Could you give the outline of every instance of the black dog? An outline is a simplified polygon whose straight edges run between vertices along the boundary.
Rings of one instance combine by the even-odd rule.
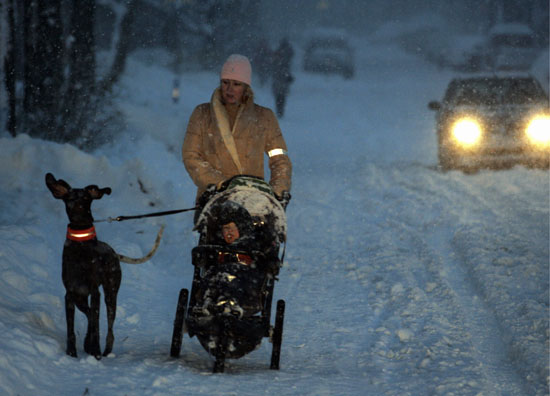
[[[90,185],[83,189],[73,189],[65,180],[57,179],[49,172],[45,177],[46,184],[54,197],[64,201],[69,221],[62,259],[62,279],[66,290],[65,301],[67,328],[67,355],[77,357],[75,341],[74,322],[75,306],[87,316],[88,322],[87,332],[84,343],[84,350],[98,359],[101,358],[99,335],[99,317],[100,297],[99,286],[102,285],[105,296],[105,303],[107,308],[108,330],[105,349],[103,355],[107,356],[112,350],[114,340],[113,327],[116,314],[117,295],[121,281],[121,272],[120,261],[136,264],[145,262],[153,256],[157,249],[163,232],[163,226],[159,231],[153,249],[147,255],[140,259],[129,258],[118,254],[107,244],[97,239],[91,212],[91,204],[94,199],[100,199],[105,194],[111,194],[111,188],[99,188],[95,185]],[[87,303],[90,295],[90,304]]]

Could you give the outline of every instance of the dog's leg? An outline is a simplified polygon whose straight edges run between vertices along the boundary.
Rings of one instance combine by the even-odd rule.
[[[108,356],[111,352],[113,347],[114,339],[113,327],[116,316],[117,300],[117,291],[109,290],[111,291],[105,291],[105,301],[107,313],[108,328],[108,332],[106,338],[106,344],[103,356]]]
[[[90,309],[88,301],[88,294],[72,294],[72,298],[74,303],[79,310],[86,316],[88,324],[88,329],[84,341],[84,351],[89,354],[90,354]]]
[[[110,255],[105,260],[105,272],[102,281],[103,289],[105,296],[105,303],[107,312],[108,330],[106,338],[106,342],[103,356],[106,356],[110,354],[112,350],[114,342],[114,335],[113,328],[116,316],[117,302],[117,295],[120,287],[122,275],[119,261],[113,249],[109,248]]]
[[[92,355],[98,359],[101,359],[101,355],[99,341],[99,320],[100,298],[100,294],[98,289],[91,292],[90,307],[87,317],[88,317],[88,328],[84,346],[85,350],[88,354]]]
[[[66,353],[73,357],[77,357],[76,346],[76,338],[74,330],[74,325],[75,307],[73,299],[71,295],[67,292],[65,296],[66,326],[67,324],[67,346]]]

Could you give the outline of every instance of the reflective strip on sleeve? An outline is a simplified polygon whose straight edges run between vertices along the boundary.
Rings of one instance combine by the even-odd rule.
[[[280,148],[276,148],[278,149],[273,149],[269,151],[267,153],[270,158],[279,155],[287,155],[287,150],[282,149]]]

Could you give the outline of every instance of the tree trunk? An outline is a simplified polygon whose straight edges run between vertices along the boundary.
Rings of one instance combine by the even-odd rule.
[[[63,69],[62,58],[63,48],[60,0],[36,1],[24,0],[23,22],[24,26],[24,100],[23,104],[25,117],[25,128],[31,136],[53,139],[58,135],[59,124],[59,102],[61,95],[60,91],[63,81]]]
[[[118,35],[118,42],[116,46],[116,52],[113,63],[109,72],[101,82],[99,85],[99,92],[104,93],[110,91],[115,83],[117,82],[124,71],[128,54],[130,49],[129,48],[130,37],[133,31],[133,25],[136,12],[137,0],[128,0],[126,6],[126,11],[120,25],[120,32]]]
[[[15,30],[15,13],[13,0],[8,0],[5,4],[1,5],[1,23],[2,27],[0,39],[4,40],[1,46],[5,51],[1,51],[3,66],[2,80],[5,85],[5,91],[6,95],[0,98],[0,108],[7,108],[7,111],[0,119],[6,116],[6,128],[12,136],[16,136],[16,105],[15,76],[15,39],[16,35]]]
[[[83,145],[90,138],[88,126],[90,122],[95,116],[96,102],[95,73],[96,69],[95,56],[94,22],[95,0],[74,0],[70,24],[70,34],[71,44],[69,50],[69,82],[66,96],[64,120],[65,130],[64,141],[79,141]]]
[[[62,95],[61,91],[64,79],[63,72],[63,31],[61,17],[61,5],[60,0],[38,1],[38,15],[37,36],[36,59],[39,76],[39,100],[37,104],[40,111],[40,119],[37,125],[40,129],[39,134],[43,137],[50,140],[57,140],[57,136],[62,134],[60,119],[60,110],[59,105]]]
[[[24,39],[23,80],[24,84],[23,101],[23,113],[25,114],[24,127],[31,136],[34,130],[33,125],[37,117],[35,113],[36,109],[39,81],[39,77],[36,72],[35,46],[36,36],[35,28],[36,28],[37,3],[32,0],[23,0],[23,35]]]

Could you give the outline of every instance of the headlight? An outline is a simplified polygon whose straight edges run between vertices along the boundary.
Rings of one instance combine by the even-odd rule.
[[[481,128],[478,122],[470,118],[464,118],[457,121],[453,126],[452,130],[452,134],[456,141],[461,145],[465,147],[470,147],[476,145],[479,141],[481,137]]]
[[[538,147],[543,148],[550,147],[550,116],[537,116],[531,120],[526,129],[526,134],[531,143]]]

